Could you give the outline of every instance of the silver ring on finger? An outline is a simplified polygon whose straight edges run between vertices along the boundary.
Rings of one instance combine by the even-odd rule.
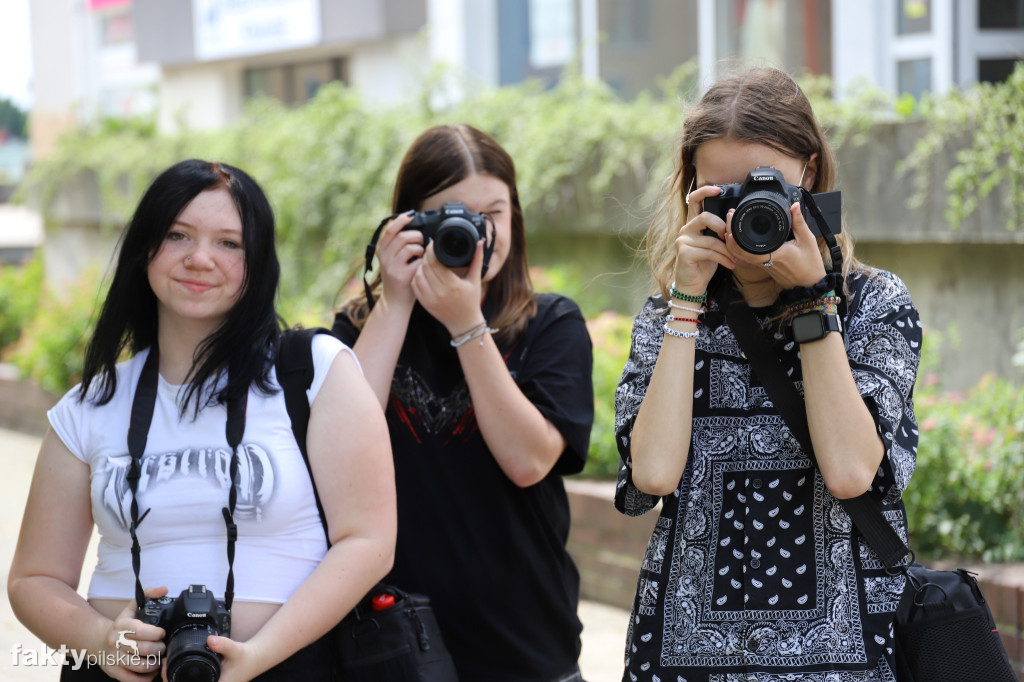
[[[773,259],[772,254],[769,254],[769,260],[761,264],[765,269],[771,269],[773,266]]]

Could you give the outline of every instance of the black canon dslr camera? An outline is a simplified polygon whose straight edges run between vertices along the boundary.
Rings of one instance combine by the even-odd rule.
[[[413,219],[404,229],[420,230],[424,236],[424,244],[433,241],[435,254],[440,262],[449,268],[462,267],[469,265],[473,258],[477,242],[485,236],[487,217],[471,212],[463,203],[453,202],[445,204],[440,210],[430,210],[416,213]]]
[[[722,190],[718,196],[705,198],[703,204],[704,210],[712,213],[725,220],[729,209],[736,209],[732,222],[732,233],[738,245],[746,251],[755,254],[763,254],[775,251],[788,240],[793,239],[789,207],[795,202],[800,201],[803,215],[812,232],[817,236],[822,236],[821,228],[813,217],[807,202],[803,201],[801,187],[787,184],[781,172],[771,167],[759,167],[751,171],[744,182],[718,185]],[[841,229],[841,198],[839,190],[811,195],[833,234],[838,234]]]
[[[230,636],[230,613],[225,607],[223,602],[217,601],[204,585],[190,585],[188,589],[182,591],[177,599],[167,596],[156,599],[149,599],[137,611],[137,619],[145,623],[155,625],[165,630],[167,680],[171,682],[216,682],[220,676],[220,656],[207,647],[206,643],[208,635]]]

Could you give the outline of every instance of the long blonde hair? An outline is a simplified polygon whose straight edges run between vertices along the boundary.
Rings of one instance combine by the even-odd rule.
[[[676,168],[663,187],[664,197],[644,241],[655,288],[668,298],[675,258],[675,238],[686,217],[685,195],[696,178],[695,153],[700,144],[719,138],[764,145],[793,158],[808,160],[817,154],[817,170],[810,192],[818,193],[835,189],[838,162],[814,114],[809,101],[799,85],[785,72],[772,67],[760,67],[737,73],[714,84],[688,112],[676,151]],[[854,259],[852,242],[845,230],[836,236],[843,255],[843,276],[865,267]],[[818,238],[824,263],[829,261],[828,252],[823,239]]]

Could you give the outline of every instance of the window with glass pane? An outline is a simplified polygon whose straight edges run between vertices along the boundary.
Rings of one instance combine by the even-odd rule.
[[[288,104],[300,104],[312,98],[320,87],[331,81],[344,81],[344,59],[335,58],[299,64],[288,64],[246,69],[244,77],[244,94],[246,98],[258,96],[267,96]]]
[[[1024,0],[978,0],[978,28],[983,29],[1019,29],[1024,28]]]
[[[902,35],[920,33],[927,33],[931,31],[931,13],[930,0],[897,0],[897,34]]]
[[[793,74],[800,75],[807,71],[817,74],[829,74],[831,70],[831,3],[821,0],[720,0],[715,3],[716,13],[716,56],[720,61],[737,58],[744,60],[761,60],[780,67]]]
[[[931,59],[899,61],[897,67],[898,71],[897,86],[900,94],[909,94],[919,99],[923,94],[931,90]]]
[[[1021,60],[1010,58],[1002,59],[981,59],[978,63],[978,82],[999,83],[1007,80]]]

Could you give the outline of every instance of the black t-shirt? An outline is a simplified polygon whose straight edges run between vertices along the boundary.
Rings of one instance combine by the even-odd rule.
[[[387,414],[395,462],[399,522],[395,566],[387,580],[404,589],[429,595],[462,681],[485,680],[489,682],[547,680],[574,669],[579,655],[581,624],[577,616],[579,575],[565,547],[571,519],[561,475],[580,472],[585,463],[593,417],[592,347],[579,307],[565,297],[540,293],[537,314],[517,341],[499,350],[519,388],[566,439],[568,445],[551,473],[541,483],[520,489],[501,470],[479,432],[465,378],[447,330],[416,304],[393,378]],[[339,313],[332,331],[351,346],[360,333]]]

